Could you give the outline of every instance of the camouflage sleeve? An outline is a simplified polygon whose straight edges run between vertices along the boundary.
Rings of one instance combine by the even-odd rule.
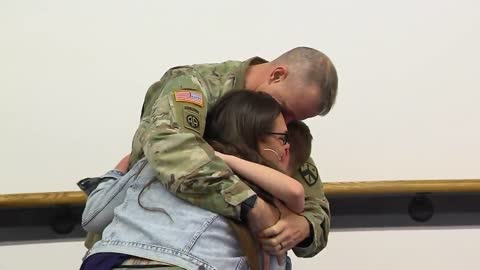
[[[224,161],[214,155],[214,151],[202,137],[204,132],[206,119],[208,93],[199,78],[189,70],[182,72],[176,71],[175,76],[171,76],[168,80],[156,85],[160,94],[156,98],[151,108],[144,108],[146,113],[141,120],[140,126],[134,138],[133,150],[135,154],[135,147],[141,147],[149,163],[156,170],[159,181],[170,191],[178,197],[198,206],[221,215],[240,220],[240,204],[255,194],[251,189],[234,174]]]
[[[310,158],[293,176],[303,184],[305,191],[305,209],[302,214],[309,222],[311,226],[313,235],[311,243],[304,247],[298,246],[292,249],[298,257],[312,257],[319,253],[327,244],[330,227],[330,212],[329,203],[324,193],[323,188],[318,171],[313,160]]]

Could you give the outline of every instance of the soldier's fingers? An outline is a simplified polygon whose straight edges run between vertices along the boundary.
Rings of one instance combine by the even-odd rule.
[[[267,251],[272,254],[273,253],[277,254],[280,250],[285,249],[285,243],[281,242],[276,239],[266,238],[268,239],[262,239],[259,241],[263,249]]]
[[[263,245],[274,246],[281,244],[288,249],[292,248],[294,243],[293,238],[288,234],[286,230],[285,230],[280,233],[274,236],[275,237],[262,238],[258,238],[259,242]]]
[[[283,246],[278,245],[275,247],[262,247],[264,251],[268,252],[270,255],[275,256],[279,256],[283,255],[287,253],[287,251],[291,250],[292,249],[291,245],[290,247],[286,244]]]
[[[273,247],[277,246],[281,243],[274,238],[260,238],[259,241],[262,246],[266,246]]]
[[[270,255],[275,256],[284,256],[286,253],[290,248],[287,247],[283,245],[277,245],[275,246],[262,246],[263,250],[269,253]]]
[[[290,240],[284,240],[283,242],[282,240],[283,248],[281,251],[287,251],[291,249],[296,246],[295,245],[294,242]]]
[[[279,267],[280,266],[284,264],[286,259],[286,253],[285,252],[281,253],[282,254],[276,256]]]
[[[285,258],[287,253],[287,249],[281,249],[281,250],[275,252],[269,253],[272,254],[270,255],[277,256],[277,260],[278,258],[279,257],[283,257]]]
[[[267,244],[269,245],[262,245],[262,249],[270,254],[274,256],[279,256],[286,253],[289,250],[293,248],[294,244],[290,241],[291,242],[287,242],[275,245]]]
[[[269,254],[274,254],[277,250],[275,246],[262,246],[262,249]]]
[[[278,245],[264,245],[263,244],[262,249],[272,255],[276,255],[281,253],[279,252],[283,249],[284,249],[281,245],[277,244]]]
[[[261,238],[266,238],[273,237],[281,233],[285,228],[285,223],[281,220],[274,225],[260,232],[258,235]]]

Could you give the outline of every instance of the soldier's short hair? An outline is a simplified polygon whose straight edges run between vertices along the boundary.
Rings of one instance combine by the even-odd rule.
[[[310,130],[306,124],[301,121],[298,120],[290,122],[287,126],[288,130],[288,138],[290,146],[290,158],[288,166],[288,171],[293,172],[299,169],[307,161],[311,154],[312,142],[313,137],[312,136]]]
[[[322,99],[319,110],[319,115],[325,115],[330,111],[334,104],[337,96],[338,81],[337,72],[331,60],[323,53],[315,49],[307,47],[297,47],[283,54],[276,59],[272,61],[273,63],[286,64],[289,68],[289,73],[296,77],[299,83],[303,83],[305,85],[316,85],[322,93]]]

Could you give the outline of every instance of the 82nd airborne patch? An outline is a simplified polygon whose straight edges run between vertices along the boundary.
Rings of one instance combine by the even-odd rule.
[[[194,129],[195,129],[199,128],[200,124],[199,125],[199,120],[197,116],[193,114],[187,114],[186,117],[186,121],[189,126]]]
[[[183,107],[184,121],[184,127],[188,129],[192,130],[200,134],[201,133],[200,112],[195,108],[189,106],[185,106]]]
[[[307,162],[299,168],[299,172],[302,177],[309,186],[312,186],[318,181],[319,177],[318,171],[316,167],[312,164]]]

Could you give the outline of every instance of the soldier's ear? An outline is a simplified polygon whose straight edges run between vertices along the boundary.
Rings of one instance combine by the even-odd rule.
[[[287,68],[282,66],[279,66],[274,68],[270,74],[269,83],[277,83],[281,82],[287,78],[288,74],[288,70]]]

